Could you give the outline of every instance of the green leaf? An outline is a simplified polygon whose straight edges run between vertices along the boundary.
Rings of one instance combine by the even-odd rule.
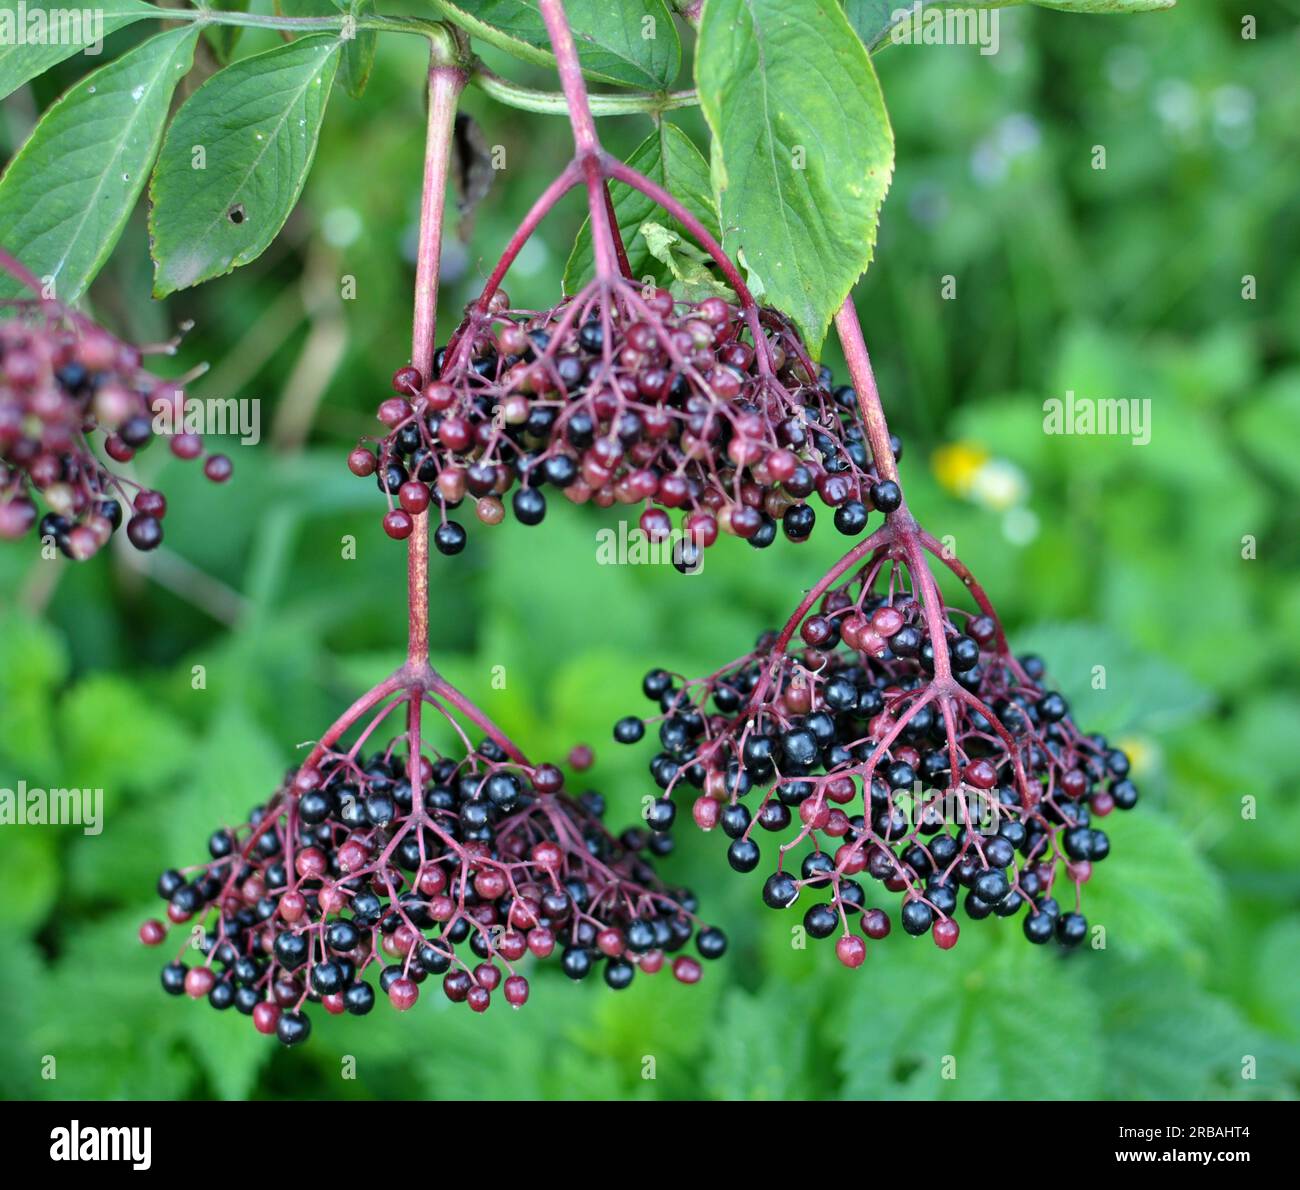
[[[4,761],[6,774],[40,770],[54,763],[57,751],[54,729],[54,689],[66,678],[69,662],[63,641],[48,625],[15,612],[0,613],[0,742],[0,760]]]
[[[830,320],[872,258],[879,211],[889,184],[893,163],[893,135],[870,59],[835,0],[708,0],[701,22],[695,71],[702,109],[714,136],[713,179],[728,251],[740,253],[766,286],[765,300],[789,314],[799,326],[811,353],[817,357]]]
[[[708,163],[690,138],[677,126],[661,121],[658,129],[637,146],[626,163],[669,191],[716,237],[720,238],[717,210],[713,197]],[[657,268],[645,242],[637,238],[638,229],[659,209],[653,201],[620,181],[609,184],[611,199],[633,277],[662,276],[662,270]],[[594,269],[589,218],[580,230],[565,270],[564,287],[566,292],[573,293],[592,277]],[[686,230],[675,221],[662,214],[665,225],[684,236]]]
[[[1157,960],[1138,963],[1108,958],[1089,973],[1103,1005],[1103,1026],[1098,1035],[1105,1048],[1106,1096],[1117,1099],[1180,1099],[1223,1098],[1225,1088],[1250,1089],[1241,1082],[1242,1059],[1247,1055],[1257,1055],[1268,1043],[1229,1002],[1199,987],[1176,958],[1164,955]]]
[[[709,1055],[703,1067],[706,1078],[706,1092],[709,1098],[748,1101],[782,1101],[800,1098],[806,1082],[805,1067],[808,1061],[810,1033],[807,1015],[791,1010],[787,988],[769,986],[760,996],[753,996],[734,986],[725,994],[719,1019],[712,1028]]]
[[[1176,0],[953,0],[949,4],[938,0],[923,0],[923,11],[950,9],[962,10],[995,9],[1030,3],[1043,7],[1083,13],[1141,12],[1172,7]],[[895,26],[910,24],[914,6],[907,0],[843,0],[846,18],[867,48],[873,50],[890,43],[889,32]]]
[[[997,933],[963,921],[963,933],[955,952],[940,952],[929,939],[898,938],[870,949],[866,966],[854,975],[854,992],[842,998],[833,1026],[844,1042],[841,1060],[845,1098],[938,1099],[1067,1099],[1096,1097],[1102,1086],[1103,1070],[1097,1037],[1097,1006],[1076,965],[1059,954],[1027,946],[1017,931]],[[1076,956],[1083,963],[1098,956]]]
[[[255,259],[269,246],[295,206],[313,159],[322,120],[338,64],[341,41],[333,35],[306,37],[243,60],[215,74],[187,100],[171,124],[149,189],[152,205],[149,222],[155,269],[154,293],[157,298],[224,274]]]
[[[1294,448],[1300,429],[1300,373],[1292,371],[1275,378],[1265,392],[1245,406],[1237,422],[1237,429],[1246,448],[1270,473],[1274,475],[1292,492],[1300,492],[1300,461]]]
[[[342,39],[344,45],[340,67],[340,77],[346,90],[354,98],[360,98],[365,90],[374,62],[378,34],[376,30],[354,29]],[[349,14],[355,19],[375,14],[375,0],[275,0],[275,11],[287,16],[334,16],[340,13]]]
[[[1017,653],[1038,652],[1047,664],[1047,682],[1066,696],[1075,719],[1085,731],[1112,735],[1150,730],[1166,730],[1203,714],[1210,707],[1210,693],[1172,664],[1136,648],[1113,630],[1085,623],[1040,624],[1018,632],[1012,642]]]
[[[206,28],[204,34],[212,48],[218,62],[223,66],[228,65],[233,57],[235,49],[244,30],[243,26],[233,25],[214,25]],[[247,13],[250,7],[250,0],[214,0],[211,7],[217,11]]]
[[[844,0],[844,13],[850,25],[868,49],[874,49],[886,40],[886,35],[892,26],[900,22],[897,14],[901,11],[910,11],[909,7],[895,0]]]
[[[174,715],[158,706],[136,685],[119,675],[95,674],[80,681],[59,703],[59,728],[64,741],[61,774],[69,785],[104,787],[110,810],[118,807],[117,795],[122,787],[145,788],[172,776],[185,767],[192,754],[190,733]]]
[[[565,7],[584,75],[621,85],[657,90],[670,88],[681,69],[681,46],[673,20],[663,0],[566,0]],[[477,37],[524,60],[549,65],[554,63],[545,26],[536,0],[433,0],[433,7]]]
[[[197,27],[189,26],[158,35],[81,80],[47,111],[0,180],[0,227],[4,227],[3,244],[40,278],[52,278],[59,298],[70,303],[82,294],[108,258],[136,204],[161,141],[173,91],[192,63]],[[0,297],[18,297],[22,284],[6,274],[0,277]]]
[[[1151,951],[1164,947],[1187,949],[1195,940],[1205,940],[1222,919],[1224,896],[1219,877],[1198,853],[1185,830],[1146,803],[1129,813],[1115,813],[1104,820],[1104,829],[1110,839],[1111,851],[1105,862],[1094,865],[1092,878],[1083,886],[1082,908],[1090,927],[1105,927],[1106,945],[1127,952]],[[1068,884],[1063,887],[1063,895],[1070,893]]]
[[[101,37],[143,18],[163,15],[163,10],[140,0],[99,0],[93,8],[77,8],[63,0],[0,0],[0,100],[26,82],[87,47],[93,47]],[[19,39],[18,30],[24,28],[28,38],[38,27],[44,31],[40,40]],[[53,38],[49,33],[51,11],[62,14],[55,22],[60,34]],[[87,13],[95,14],[91,29],[83,28],[82,17]],[[27,19],[24,25],[19,19],[24,13]]]
[[[711,274],[708,266],[711,259],[708,254],[685,241],[680,234],[648,219],[639,229],[639,234],[654,259],[666,266],[673,279],[669,287],[675,297],[685,301],[698,302],[717,295],[734,301],[734,295],[730,288]]]
[[[342,67],[344,85],[351,98],[359,99],[365,91],[373,66],[377,49],[378,31],[354,29],[346,40],[343,56]],[[348,10],[354,18],[375,15],[375,0],[352,0]]]

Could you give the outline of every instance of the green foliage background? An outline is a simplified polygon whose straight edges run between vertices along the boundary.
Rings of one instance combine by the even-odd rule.
[[[380,533],[378,494],[341,465],[406,352],[422,133],[419,46],[385,38],[364,100],[335,95],[303,203],[263,260],[207,287],[153,304],[142,212],[90,296],[98,316],[138,340],[164,339],[187,316],[197,321],[176,365],[214,361],[196,395],[262,397],[266,442],[231,449],[238,482],[212,491],[191,468],[145,456],[143,470],[170,494],[168,549],[144,570],[121,554],[80,566],[39,561],[31,543],[0,552],[0,784],[103,786],[106,829],[0,827],[0,1092],[12,1097],[1293,1097],[1300,1081],[1300,877],[1297,873],[1300,590],[1293,581],[1300,472],[1300,233],[1294,190],[1300,106],[1293,69],[1296,4],[1189,4],[1153,17],[1089,18],[1033,9],[1003,12],[998,55],[957,47],[888,47],[875,60],[899,143],[873,267],[856,295],[890,415],[906,442],[904,477],[913,506],[981,575],[1022,647],[1041,649],[1084,723],[1134,745],[1143,804],[1111,828],[1114,850],[1086,891],[1090,919],[1107,927],[1107,949],[1062,956],[1025,945],[1017,923],[970,923],[953,953],[901,935],[873,947],[859,972],[841,970],[826,944],[792,949],[793,918],[761,908],[757,877],[729,873],[722,840],[683,826],[668,874],[693,883],[733,946],[693,990],[660,976],[619,995],[538,972],[531,1006],[476,1017],[429,994],[403,1019],[383,1007],[364,1023],[317,1018],[310,1046],[284,1053],[241,1018],[165,997],[156,983],[161,957],[134,942],[160,868],[199,857],[214,825],[242,820],[307,741],[402,651],[403,553]],[[474,528],[464,556],[433,561],[434,649],[439,664],[539,759],[591,741],[614,821],[631,821],[649,784],[645,748],[615,750],[610,723],[640,705],[639,676],[654,663],[701,673],[744,651],[843,547],[828,527],[808,546],[720,544],[700,576],[595,565],[593,532],[614,517],[553,504],[545,527]],[[564,121],[509,112],[470,92],[465,104],[508,160],[463,242],[448,236],[444,335],[535,192],[567,152]],[[957,442],[1020,470],[1038,534],[1007,539],[1003,513],[956,495],[931,466],[931,451]],[[1150,398],[1152,443],[1043,435],[1042,401],[1070,389],[1082,396]],[[551,302],[583,212],[575,200],[524,254],[508,287],[519,305]],[[7,158],[39,112],[81,69],[75,59],[0,107],[0,143]],[[626,154],[651,131],[645,118],[601,121],[609,147]],[[548,73],[490,55],[497,68],[545,87]],[[702,145],[698,111],[673,116]],[[1260,21],[1256,41],[1239,36],[1247,7]],[[358,560],[340,560],[342,535],[356,535]],[[942,275],[957,277],[957,300],[940,300]],[[343,275],[356,277],[356,301],[338,300]],[[1241,299],[1243,275],[1257,277],[1257,300]],[[206,666],[206,690],[191,689],[192,666]],[[1091,689],[1093,666],[1106,666],[1107,689]]]

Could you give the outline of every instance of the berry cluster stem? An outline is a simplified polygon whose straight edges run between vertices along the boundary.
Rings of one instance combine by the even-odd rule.
[[[435,340],[439,273],[448,175],[457,103],[468,77],[463,67],[448,58],[444,45],[432,43],[428,79],[428,117],[413,309],[412,364],[424,379],[431,375]],[[429,605],[428,574],[429,541],[428,510],[417,515],[408,542],[408,665],[427,664]]]

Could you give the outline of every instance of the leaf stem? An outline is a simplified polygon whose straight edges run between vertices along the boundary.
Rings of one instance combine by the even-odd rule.
[[[540,114],[568,115],[567,99],[563,93],[528,88],[501,77],[480,63],[475,62],[471,82],[490,97],[510,107]],[[671,110],[698,106],[698,93],[693,89],[670,92],[654,93],[633,92],[588,95],[589,108],[594,116],[645,114],[655,115]]]

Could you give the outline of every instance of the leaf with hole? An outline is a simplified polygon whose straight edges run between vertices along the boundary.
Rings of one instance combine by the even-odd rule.
[[[627,86],[656,90],[670,88],[681,68],[681,46],[673,20],[663,0],[566,0],[564,8],[574,35],[578,56],[585,74],[592,78]],[[537,0],[432,0],[435,8],[473,35],[524,60],[547,65],[555,63]]]
[[[191,66],[198,29],[188,26],[157,35],[81,80],[47,111],[0,180],[0,242],[40,278],[52,280],[54,294],[66,303],[78,299],[109,257],[137,201],[159,148],[174,88]],[[0,276],[0,297],[18,297],[24,287],[7,273]]]
[[[159,297],[224,274],[257,258],[275,238],[296,204],[311,165],[343,42],[333,35],[307,37],[237,62],[212,76],[181,108],[169,129],[150,186],[151,209],[149,223],[155,270],[154,293]]]
[[[727,249],[734,256],[741,252],[766,287],[766,300],[795,319],[813,356],[818,354],[830,320],[871,260],[879,215],[893,168],[893,136],[871,61],[836,0],[708,0],[701,23],[695,71],[701,106],[714,137],[713,177]]]
[[[720,235],[707,162],[688,136],[677,126],[662,121],[659,128],[636,147],[627,159],[629,165],[666,189],[687,207],[715,237]],[[611,182],[610,194],[632,276],[638,278],[650,275],[660,279],[664,274],[638,232],[643,223],[657,213],[663,225],[685,236],[685,229],[658,209],[652,200],[621,182]],[[565,270],[564,289],[572,293],[593,276],[593,258],[589,219],[580,230]]]
[[[62,0],[0,0],[0,100],[63,60],[88,49],[102,50],[102,37],[142,18],[162,16],[164,11],[141,0],[102,0],[93,7],[77,7]],[[42,32],[39,38],[30,35],[38,18]]]

